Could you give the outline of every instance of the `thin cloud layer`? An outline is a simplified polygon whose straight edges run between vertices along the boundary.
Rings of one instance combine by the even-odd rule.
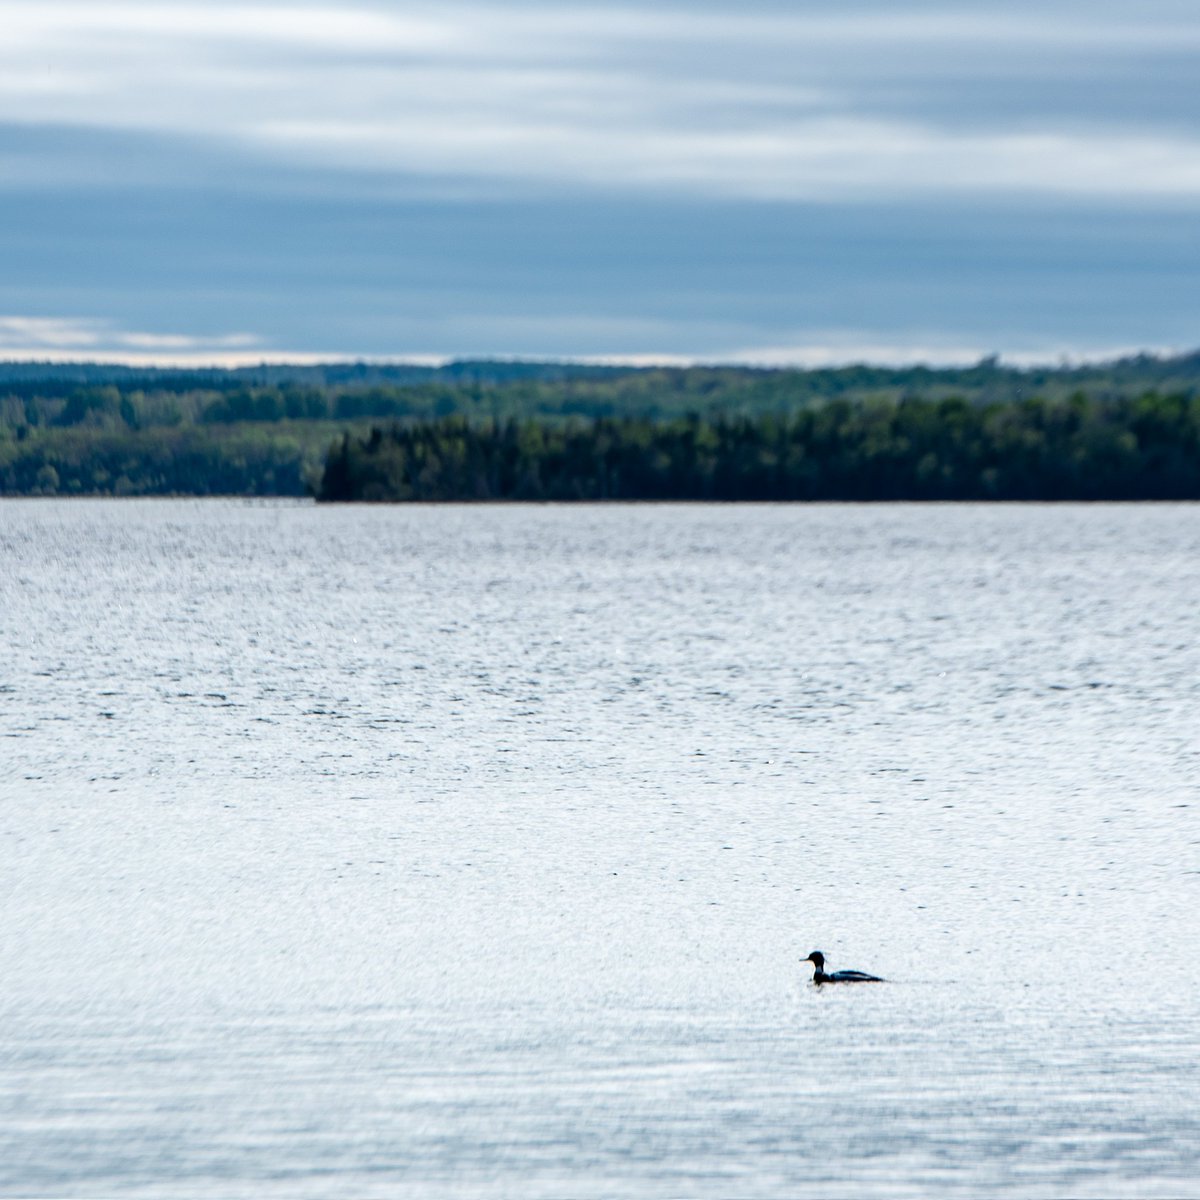
[[[185,354],[213,354],[254,353],[259,339],[252,334],[237,333],[208,337],[199,337],[183,334],[139,331],[117,328],[109,319],[89,317],[0,316],[0,353],[8,357],[43,357],[52,352],[61,351],[75,356],[125,352],[140,356],[171,356]]]
[[[669,0],[643,5],[536,0],[423,3],[196,0],[0,0],[0,314],[0,355],[236,361],[264,357],[519,355],[638,361],[965,361],[993,351],[1025,360],[1192,346],[1200,323],[1200,11],[1192,1],[948,0],[943,3]]]
[[[1200,48],[1200,15],[1177,6],[1032,12],[987,5],[830,12],[708,7],[694,12],[572,5],[374,6],[39,3],[0,4],[0,120],[23,124],[89,127],[208,139],[270,160],[335,171],[356,170],[472,181],[485,195],[489,183],[791,200],[952,192],[1183,199],[1200,196],[1200,125],[1192,123],[1195,55]]]

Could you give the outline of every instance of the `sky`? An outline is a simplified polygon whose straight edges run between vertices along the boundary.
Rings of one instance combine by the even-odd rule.
[[[357,357],[427,361],[477,356],[816,365],[849,362],[1049,362],[1195,349],[1200,340],[1200,5],[1193,0],[980,0],[927,4],[761,0],[634,3],[475,0],[467,3],[0,0],[0,358],[229,363]]]

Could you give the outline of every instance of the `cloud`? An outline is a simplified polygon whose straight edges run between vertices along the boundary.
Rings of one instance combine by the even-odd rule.
[[[985,0],[889,1],[670,0],[635,6],[604,0],[274,2],[0,0],[0,311],[24,315],[0,325],[0,351],[62,355],[263,355],[283,353],[606,355],[813,362],[934,356],[1101,354],[1127,346],[1159,346],[1195,336],[1200,235],[1200,11],[1192,0]]]
[[[0,119],[30,125],[87,126],[224,142],[272,163],[473,181],[477,184],[794,200],[949,192],[1176,199],[1200,197],[1200,127],[1192,94],[1200,37],[1200,15],[1180,4],[1149,4],[1132,14],[1121,5],[949,6],[939,9],[852,6],[834,15],[804,8],[700,6],[692,11],[556,4],[402,6],[185,3],[0,3]]]
[[[907,338],[897,338],[896,331],[815,331],[793,344],[740,348],[708,361],[762,367],[797,367],[816,369],[867,363],[897,367],[918,366],[970,366],[997,352],[981,340],[953,340],[917,331]],[[1001,357],[1010,366],[1027,367],[1087,362],[1106,362],[1139,354],[1167,356],[1184,352],[1185,346],[1153,346],[1096,342],[1086,344],[1048,340],[1032,341],[1007,348]]]
[[[613,190],[638,188],[779,200],[829,199],[849,194],[1009,193],[1180,198],[1200,196],[1200,140],[1063,133],[1024,133],[964,136],[910,124],[840,119],[815,119],[744,131],[647,131],[633,142],[618,129],[580,130],[564,122],[516,125],[484,120],[468,126],[457,119],[432,119],[420,124],[269,122],[250,132],[266,145],[287,147],[297,155],[361,167],[448,176],[466,170],[504,180],[537,179],[548,184],[568,182]]]
[[[472,357],[470,351],[458,354],[353,355],[263,346],[253,335],[239,334],[213,337],[121,331],[102,320],[0,316],[0,356],[9,361],[86,361],[142,366],[233,367],[271,363],[311,364],[344,361],[400,362],[428,366],[442,365],[455,357]],[[994,352],[984,341],[914,330],[899,336],[895,330],[844,329],[798,330],[790,341],[741,347],[733,343],[694,353],[654,351],[573,354],[570,360],[597,364],[642,366],[737,365],[780,368],[823,368],[868,363],[896,366],[966,366]],[[550,313],[522,318],[493,318],[464,322],[468,327],[488,329],[489,336],[527,347],[522,353],[483,351],[486,357],[545,361],[563,357],[557,347],[574,340],[576,344],[677,344],[691,332],[684,323],[658,319],[565,317]],[[1138,353],[1175,354],[1184,347],[1041,340],[1007,348],[1003,361],[1018,366],[1110,360]]]
[[[260,341],[256,335],[244,333],[204,336],[125,330],[104,319],[13,315],[0,315],[0,353],[10,359],[50,357],[86,354],[89,358],[101,353],[124,361],[124,356],[195,354],[200,355],[222,355],[239,352],[251,353]]]

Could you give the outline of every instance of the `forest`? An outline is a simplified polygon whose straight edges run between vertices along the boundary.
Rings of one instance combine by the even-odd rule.
[[[1149,395],[1131,401],[1099,402],[1080,396],[1061,402],[1034,400],[972,405],[961,399],[881,401],[863,404],[836,401],[789,415],[707,419],[697,416],[660,422],[605,418],[554,425],[535,420],[474,423],[461,417],[373,431],[363,438],[346,435],[330,452],[317,498],[330,501],[642,500],[775,501],[1200,499],[1200,399]]]
[[[0,495],[316,495],[324,499],[615,499],[1192,498],[1198,494],[1196,456],[1199,353],[1168,358],[1141,356],[1100,364],[1020,369],[989,358],[963,368],[853,366],[818,370],[733,367],[639,368],[562,363],[462,361],[438,367],[359,363],[185,371],[86,364],[0,363]]]

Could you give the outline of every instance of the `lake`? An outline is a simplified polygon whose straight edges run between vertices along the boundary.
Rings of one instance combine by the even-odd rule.
[[[89,1197],[754,1197],[1200,1197],[1200,507],[1187,505],[575,506],[319,507],[297,501],[0,501],[0,889],[0,1195]],[[815,948],[839,966],[886,975],[888,984],[815,989],[804,957]]]

